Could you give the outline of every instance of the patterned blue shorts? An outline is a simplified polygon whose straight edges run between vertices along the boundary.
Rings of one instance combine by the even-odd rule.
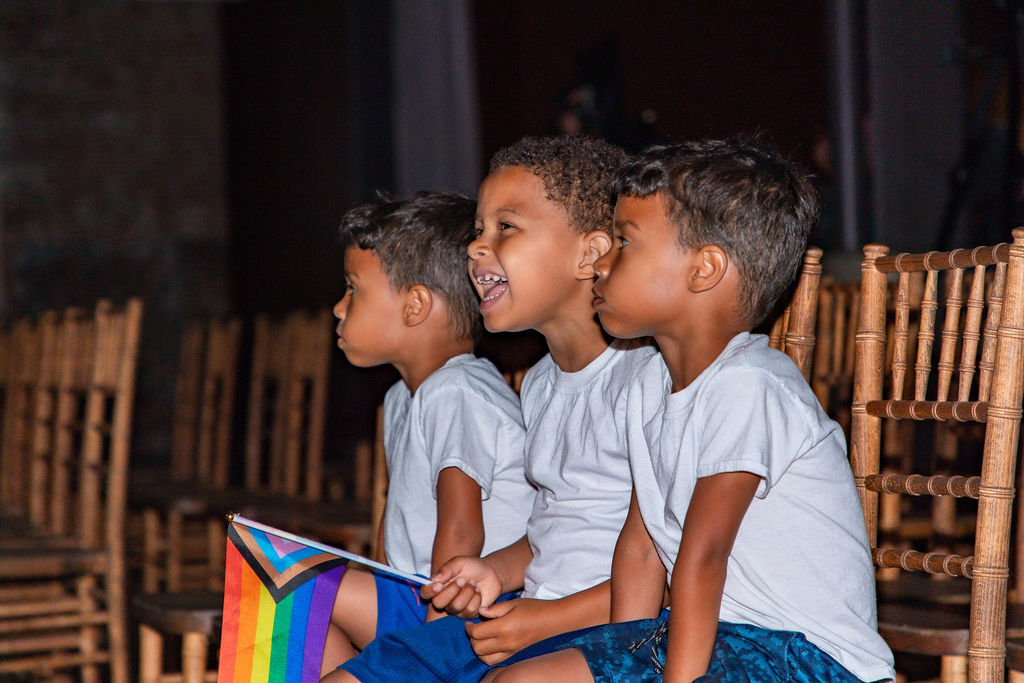
[[[780,681],[799,683],[855,683],[860,680],[798,632],[769,630],[746,624],[738,624],[720,621],[707,675],[695,680],[699,683],[772,683]],[[661,681],[666,654],[668,619],[664,617],[614,624],[598,628],[564,645],[562,649],[575,648],[582,652],[597,683],[621,683],[643,681]]]

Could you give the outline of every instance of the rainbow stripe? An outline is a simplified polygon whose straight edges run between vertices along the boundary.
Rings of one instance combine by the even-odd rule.
[[[228,528],[224,607],[218,683],[305,683],[319,680],[322,654],[331,612],[346,560],[299,543],[233,522]]]

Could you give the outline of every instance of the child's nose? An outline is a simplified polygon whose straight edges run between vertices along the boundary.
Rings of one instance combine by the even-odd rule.
[[[333,313],[336,318],[340,320],[344,320],[345,310],[347,307],[347,295],[337,302],[333,308]]]
[[[488,248],[485,242],[478,236],[474,241],[469,244],[467,248],[467,253],[470,259],[475,260],[483,256]]]
[[[598,278],[603,278],[607,276],[610,258],[608,254],[605,254],[597,259],[594,263],[594,270]]]

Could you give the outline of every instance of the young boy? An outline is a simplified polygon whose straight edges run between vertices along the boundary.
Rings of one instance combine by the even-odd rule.
[[[363,367],[391,363],[402,378],[388,390],[384,402],[384,437],[390,492],[382,525],[384,560],[399,569],[428,577],[454,555],[475,555],[503,547],[521,537],[535,492],[524,476],[524,432],[518,398],[491,362],[471,355],[480,325],[475,293],[465,277],[465,247],[473,237],[474,201],[456,194],[420,193],[404,200],[383,199],[347,212],[340,230],[345,249],[346,294],[336,305],[338,344],[352,364]],[[381,633],[417,625],[441,615],[420,599],[417,587],[393,577],[353,569],[344,575],[335,601],[323,667],[332,670]]]
[[[485,326],[492,331],[535,329],[544,336],[550,352],[525,375],[520,398],[526,427],[526,474],[538,489],[524,538],[481,559],[464,557],[449,562],[422,591],[435,605],[467,618],[482,614],[490,620],[472,623],[451,616],[415,629],[380,637],[334,676],[331,681],[477,681],[490,665],[552,635],[608,622],[611,556],[629,504],[631,483],[624,439],[625,389],[641,363],[654,353],[653,348],[607,342],[591,308],[594,260],[609,249],[612,208],[607,182],[612,170],[625,159],[622,151],[602,141],[578,138],[527,138],[497,153],[478,194],[477,239],[468,246],[470,276],[477,287]],[[498,595],[523,588],[520,599],[495,602]]]
[[[615,552],[612,583],[612,622],[575,640],[564,650],[500,671],[493,680],[626,681],[666,680],[795,681],[871,681],[893,677],[892,655],[875,630],[874,582],[863,519],[839,426],[827,417],[794,364],[751,330],[764,320],[795,277],[818,206],[808,179],[781,156],[755,141],[729,140],[651,149],[616,173],[615,247],[597,263],[594,305],[607,332],[621,337],[652,335],[663,353],[646,364],[629,393],[627,430],[635,493]],[[660,617],[666,577],[670,585],[670,611]]]

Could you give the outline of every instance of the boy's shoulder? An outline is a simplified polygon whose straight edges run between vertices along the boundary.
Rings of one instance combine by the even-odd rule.
[[[447,393],[454,390],[487,391],[494,391],[500,394],[515,394],[512,389],[493,363],[489,360],[470,353],[465,353],[450,358],[444,365],[433,372],[422,384],[417,393],[426,389],[427,393]]]
[[[825,414],[809,385],[793,361],[784,353],[769,346],[767,335],[744,333],[734,338],[722,353],[700,376],[697,389],[693,394],[694,403],[706,406],[720,405],[724,408],[737,406],[747,400],[753,405],[763,404],[766,396],[771,396],[770,403],[777,405],[785,404],[794,409],[801,408],[814,416],[815,422]],[[713,396],[718,396],[721,400],[714,400]]]

